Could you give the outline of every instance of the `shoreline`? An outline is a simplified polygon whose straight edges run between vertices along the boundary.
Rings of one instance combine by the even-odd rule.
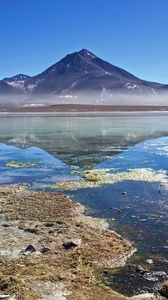
[[[168,116],[168,111],[161,111],[157,110],[159,111],[125,111],[105,112],[78,112],[1,112],[0,110],[0,118],[4,118],[17,117],[21,118],[28,117],[37,117],[42,118],[40,117],[50,118],[54,117],[61,118],[89,118],[94,117],[92,118],[101,117],[109,117],[134,116],[138,117],[145,116]]]
[[[148,113],[168,113],[168,106],[159,106],[145,105],[147,106],[141,105],[94,105],[88,104],[90,105],[84,104],[59,104],[47,106],[31,106],[31,103],[30,106],[25,107],[5,108],[1,108],[0,111],[0,115],[7,115],[12,114],[16,115],[21,114],[40,114],[44,115],[49,114],[65,116],[85,115],[89,114],[96,115],[96,114],[101,115],[105,114],[106,115],[114,114],[131,113],[136,114],[143,113],[141,114]]]
[[[112,268],[124,265],[126,261],[135,251],[130,242],[126,240],[116,233],[108,229],[108,224],[105,220],[89,217],[83,214],[85,208],[80,204],[72,201],[69,196],[55,192],[37,192],[30,189],[27,185],[22,184],[20,185],[0,185],[0,210],[1,214],[0,231],[0,238],[1,242],[0,251],[0,263],[1,267],[0,278],[0,289],[11,296],[15,295],[16,299],[51,299],[58,295],[60,300],[66,299],[70,300],[81,299],[98,299],[121,300],[128,298],[113,291],[101,282],[98,273],[108,268]]]

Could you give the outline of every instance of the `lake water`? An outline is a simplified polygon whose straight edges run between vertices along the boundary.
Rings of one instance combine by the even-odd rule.
[[[83,116],[58,116],[36,115],[12,116],[0,115],[0,183],[8,183],[27,182],[37,189],[48,189],[51,184],[69,179],[78,179],[83,170],[94,169],[108,169],[113,168],[118,172],[126,172],[130,169],[151,169],[155,171],[163,170],[168,176],[168,113],[125,113],[108,115],[90,114]],[[130,180],[124,180],[111,184],[107,184],[94,188],[85,188],[74,191],[65,191],[75,199],[88,207],[87,213],[108,219],[110,227],[131,240],[138,250],[134,256],[130,259],[129,263],[143,264],[145,268],[151,269],[155,272],[168,272],[168,200],[167,183]],[[158,282],[164,280],[166,275],[153,275],[152,280],[144,278],[137,278],[132,285],[133,271],[129,266],[123,269],[118,269],[115,274],[110,274],[105,280],[114,288],[129,295],[140,290],[153,290]],[[145,261],[151,259],[152,265]],[[15,165],[20,161],[22,165]]]

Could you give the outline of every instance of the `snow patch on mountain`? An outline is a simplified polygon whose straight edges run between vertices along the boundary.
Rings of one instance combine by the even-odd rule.
[[[86,53],[88,57],[89,56],[92,58],[96,58],[96,56],[95,56],[91,53],[87,51]]]
[[[129,82],[125,84],[125,87],[130,90],[133,90],[139,88],[136,84],[130,83]]]
[[[155,89],[151,88],[152,93],[154,96],[158,96],[158,94]]]
[[[112,74],[111,73],[106,71],[105,74],[111,76]]]
[[[77,87],[78,81],[77,81],[71,84],[71,88],[74,88],[76,85]]]
[[[9,86],[21,89],[24,89],[24,81],[9,81],[11,82],[6,81],[6,82]]]
[[[28,90],[33,90],[34,88],[35,87],[39,84],[37,83],[33,84],[28,84],[27,87]]]

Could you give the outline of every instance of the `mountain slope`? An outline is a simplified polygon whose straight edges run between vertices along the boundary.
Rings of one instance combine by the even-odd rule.
[[[16,89],[12,87],[7,83],[3,80],[0,80],[0,95],[7,95],[5,94],[9,95],[15,93],[16,93]]]
[[[58,62],[39,74],[32,77],[22,74],[17,75],[9,78],[5,78],[0,81],[0,94],[6,93],[9,94],[17,93],[25,95],[29,97],[42,97],[46,95],[57,97],[54,99],[60,99],[61,102],[63,98],[70,98],[69,102],[76,97],[83,95],[94,95],[97,102],[104,102],[115,94],[128,95],[150,95],[155,96],[163,92],[168,91],[167,86],[157,83],[150,82],[140,79],[128,72],[101,59],[86,49],[82,49],[81,51],[69,54]]]
[[[27,91],[33,94],[39,94],[50,93],[66,95],[67,94],[73,94],[86,92],[90,91],[99,93],[103,91],[114,92],[119,92],[124,93],[128,92],[141,93],[153,93],[153,88],[158,88],[160,84],[144,81],[136,77],[128,72],[109,63],[99,58],[89,51],[85,49],[68,55],[57,63],[52,66],[40,74],[29,79],[25,83],[25,87]]]
[[[24,91],[25,91],[24,85],[26,80],[29,78],[30,78],[30,76],[23,74],[18,74],[16,75],[8,78],[4,78],[3,81],[4,82],[9,86],[15,89],[15,91],[20,93]]]

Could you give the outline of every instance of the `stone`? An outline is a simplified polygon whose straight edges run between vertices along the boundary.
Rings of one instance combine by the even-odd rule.
[[[48,233],[51,234],[55,233],[56,231],[56,229],[51,229],[53,230],[49,230]]]
[[[157,271],[155,272],[146,272],[143,277],[145,279],[149,281],[157,282],[158,281],[163,280],[167,278],[167,276],[166,272]]]
[[[88,181],[100,181],[101,179],[101,178],[100,174],[97,173],[93,171],[86,171],[83,176],[84,179]]]
[[[27,227],[29,228],[25,228],[24,231],[27,232],[35,234],[38,234],[38,229],[33,227]]]
[[[59,225],[61,225],[65,223],[64,221],[58,220],[55,222]]]
[[[153,264],[153,260],[152,259],[148,259],[145,261],[149,264]]]
[[[30,244],[30,246],[29,244],[25,250],[25,252],[30,252],[31,253],[36,252],[36,250],[34,246]]]
[[[153,281],[154,282],[159,281],[159,279],[163,279],[162,280],[166,279],[166,272],[160,271],[150,271],[145,269],[141,266],[140,265],[136,267],[136,272],[140,274],[143,278],[149,281]]]
[[[47,247],[44,247],[39,251],[43,254],[47,252],[51,251],[51,249]]]
[[[58,277],[59,281],[60,279],[61,281],[66,279],[67,278],[63,275],[59,275]]]
[[[50,222],[48,222],[44,224],[46,228],[47,227],[53,227],[54,225],[54,223]]]
[[[21,183],[20,182],[19,187],[30,187],[30,184],[29,184],[25,182]]]
[[[136,268],[136,272],[137,272],[142,275],[143,275],[149,272],[149,271],[144,269],[142,266],[138,265]]]
[[[10,223],[5,222],[2,224],[3,225],[1,226],[6,228],[12,226],[12,224]]]
[[[168,280],[164,282],[159,289],[160,294],[161,294],[167,298],[168,298]]]
[[[67,250],[75,247],[80,246],[81,242],[81,239],[74,239],[72,240],[71,240],[63,242],[63,244],[62,244],[65,249]]]

